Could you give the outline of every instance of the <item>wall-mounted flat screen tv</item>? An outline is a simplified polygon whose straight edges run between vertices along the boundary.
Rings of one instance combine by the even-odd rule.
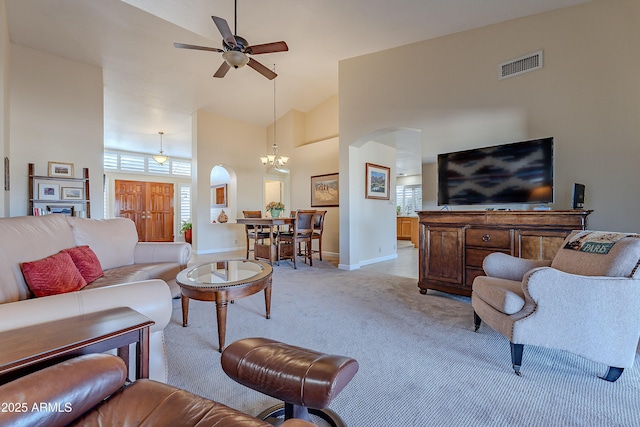
[[[546,138],[442,154],[438,154],[438,205],[481,205],[502,204],[549,203],[553,202],[553,137]]]

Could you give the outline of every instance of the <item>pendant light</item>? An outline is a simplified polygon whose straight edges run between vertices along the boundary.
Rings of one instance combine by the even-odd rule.
[[[160,131],[161,132],[158,132],[160,136],[160,149],[159,154],[154,155],[152,156],[155,161],[159,164],[161,165],[168,161],[169,157],[163,154],[162,141],[164,132]]]

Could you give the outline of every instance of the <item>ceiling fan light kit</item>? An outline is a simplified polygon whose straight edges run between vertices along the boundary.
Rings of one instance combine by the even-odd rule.
[[[227,51],[222,54],[223,59],[225,60],[228,65],[236,69],[244,66],[250,61],[246,54],[238,51]]]
[[[174,47],[178,48],[187,49],[210,51],[222,53],[224,61],[212,77],[223,78],[227,73],[230,68],[237,69],[247,65],[271,80],[278,76],[262,64],[247,55],[253,55],[288,51],[288,47],[285,41],[274,42],[251,46],[244,38],[232,33],[230,28],[226,20],[212,15],[212,19],[222,36],[222,49],[178,43],[174,43]],[[237,31],[237,0],[234,3],[235,7],[234,11],[235,17],[236,29]]]

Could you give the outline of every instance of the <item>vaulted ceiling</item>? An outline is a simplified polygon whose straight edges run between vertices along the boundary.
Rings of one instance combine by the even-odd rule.
[[[164,131],[164,150],[171,156],[190,158],[191,114],[199,109],[265,126],[273,121],[273,82],[247,67],[231,71],[222,80],[211,77],[222,62],[221,53],[178,49],[172,46],[177,42],[220,48],[221,37],[210,16],[215,15],[226,19],[234,31],[234,1],[227,0],[5,0],[11,42],[103,68],[104,84],[105,148],[151,153],[158,151],[158,131]],[[338,92],[338,65],[341,60],[461,31],[590,1],[585,0],[270,0],[237,0],[237,34],[254,44],[283,40],[290,46],[288,52],[253,56],[270,69],[276,63],[277,109],[281,114],[296,108],[304,113]]]

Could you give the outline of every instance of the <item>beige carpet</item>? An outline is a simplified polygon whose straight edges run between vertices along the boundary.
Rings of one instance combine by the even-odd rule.
[[[521,378],[511,370],[508,340],[484,325],[477,334],[472,332],[472,312],[469,299],[436,292],[420,295],[415,280],[366,271],[339,271],[331,263],[314,261],[314,268],[301,264],[296,271],[288,264],[274,268],[272,319],[264,319],[264,300],[262,294],[240,299],[228,308],[227,343],[244,337],[261,336],[330,353],[347,355],[359,360],[360,370],[353,380],[332,403],[331,408],[340,414],[350,427],[394,426],[640,426],[640,365],[626,371],[615,384],[599,379],[607,367],[564,352],[525,346]],[[255,415],[277,401],[231,381],[221,369],[217,343],[214,303],[191,301],[190,327],[182,329],[180,301],[174,299],[174,313],[166,332],[169,363],[169,383]]]

